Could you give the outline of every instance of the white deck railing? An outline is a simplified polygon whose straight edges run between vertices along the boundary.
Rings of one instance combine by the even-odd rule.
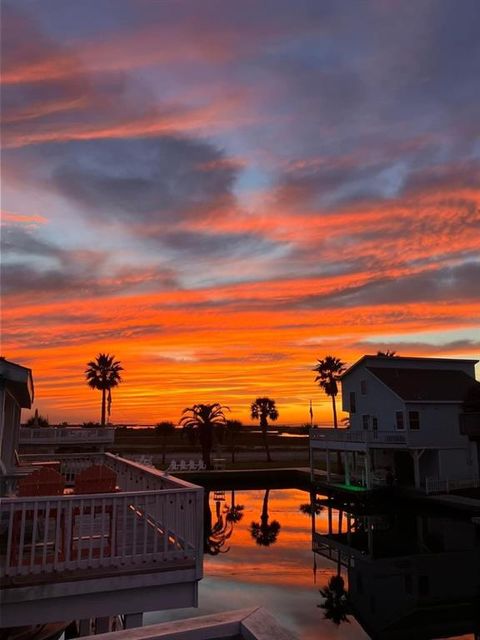
[[[480,487],[480,478],[467,478],[459,479],[452,478],[440,479],[433,477],[427,477],[425,480],[425,492],[427,495],[434,494],[449,493],[456,490],[468,488],[476,488]]]
[[[367,430],[363,431],[359,431],[348,428],[335,429],[333,428],[316,428],[310,430],[310,440],[313,442],[323,441],[327,442],[352,443],[378,443],[407,444],[407,433],[397,433],[390,431]]]
[[[114,435],[115,429],[110,427],[92,428],[70,427],[39,427],[35,428],[21,427],[19,434],[19,444],[49,444],[102,443],[106,444],[114,442]]]
[[[201,577],[203,545],[203,490],[189,483],[165,476],[160,472],[105,453],[102,462],[115,470],[120,491],[116,493],[81,495],[65,495],[57,497],[11,497],[3,499],[0,507],[2,524],[4,529],[0,576],[4,578],[42,574],[44,578],[60,576],[63,572],[97,571],[96,575],[111,571],[128,572],[135,568],[154,568],[194,566],[197,580]],[[76,461],[73,456],[61,462],[69,480],[82,468],[98,461],[99,455],[87,462],[86,457]]]

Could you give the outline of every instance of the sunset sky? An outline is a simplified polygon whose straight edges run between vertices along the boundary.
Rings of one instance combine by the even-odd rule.
[[[2,334],[2,356],[33,369],[38,410],[53,422],[99,420],[100,395],[84,384],[85,363],[101,351],[115,354],[125,368],[123,384],[113,393],[112,422],[149,423],[178,418],[183,408],[195,402],[221,402],[231,407],[231,416],[248,422],[249,403],[260,394],[276,399],[282,423],[306,423],[311,398],[317,422],[328,424],[331,407],[314,383],[313,365],[328,353],[351,363],[363,354],[389,348],[403,355],[474,357],[480,354],[480,3],[476,0],[311,0],[81,0],[3,0],[2,5]]]

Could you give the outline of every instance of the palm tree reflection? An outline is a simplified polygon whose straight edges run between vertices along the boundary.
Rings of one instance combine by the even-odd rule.
[[[328,583],[323,588],[319,590],[321,595],[325,598],[324,602],[317,606],[324,610],[324,618],[331,620],[334,624],[338,626],[343,622],[350,622],[347,616],[348,610],[348,595],[345,589],[344,580],[339,574],[331,577]]]
[[[260,522],[252,522],[250,528],[251,535],[258,545],[267,547],[276,542],[281,526],[279,522],[275,520],[269,521],[268,507],[269,491],[267,488],[264,496],[262,512],[260,518]]]

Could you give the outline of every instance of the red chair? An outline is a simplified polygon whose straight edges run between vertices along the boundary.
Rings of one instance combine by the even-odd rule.
[[[37,564],[54,560],[56,555],[60,561],[64,559],[65,527],[63,510],[60,514],[60,521],[57,522],[58,511],[56,507],[49,508],[42,502],[35,506],[35,508],[24,511],[24,517],[21,511],[15,511],[13,516],[10,567],[19,564],[20,551],[22,551],[20,565]],[[17,497],[33,497],[62,496],[64,491],[64,480],[60,473],[50,468],[39,468],[23,478],[18,482],[17,491]],[[54,538],[50,540],[49,531],[51,521],[53,521],[54,531]],[[60,545],[58,548],[56,537],[57,523],[60,530]],[[43,524],[44,530],[42,535],[41,528]]]
[[[97,557],[103,552],[103,556],[111,556],[113,551],[113,506],[100,504],[92,506],[85,503],[82,507],[75,507],[73,511],[71,549],[71,558],[82,559],[88,557]],[[106,493],[114,493],[116,489],[116,473],[104,465],[93,465],[81,471],[76,477],[73,493],[79,495]],[[108,533],[105,537],[103,526],[103,518],[104,514],[109,518]],[[82,524],[88,523],[86,532],[82,533]],[[100,542],[100,547],[93,547],[93,542]],[[95,532],[95,524],[100,529]]]

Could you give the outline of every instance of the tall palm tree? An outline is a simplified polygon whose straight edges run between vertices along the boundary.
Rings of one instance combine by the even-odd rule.
[[[349,610],[348,603],[348,595],[344,587],[344,579],[339,575],[331,577],[327,585],[320,589],[320,593],[326,599],[317,607],[324,609],[324,617],[331,620],[335,625],[339,626],[341,622],[350,622],[347,616]]]
[[[269,521],[268,507],[269,489],[267,489],[264,496],[263,505],[260,522],[252,522],[250,528],[250,533],[252,537],[258,545],[267,547],[276,542],[281,526],[279,522],[275,520]]]
[[[162,465],[165,465],[166,449],[166,441],[168,436],[175,432],[175,426],[173,422],[167,421],[160,421],[155,427],[155,432],[161,437],[162,441]]]
[[[224,427],[226,423],[226,419],[223,411],[230,409],[218,403],[211,404],[197,404],[183,410],[180,423],[189,436],[195,441],[198,437],[202,450],[202,457],[207,469],[211,469],[211,452],[213,445],[215,427]]]
[[[258,397],[251,405],[251,415],[252,419],[258,419],[260,424],[268,463],[271,462],[271,457],[269,448],[267,435],[268,423],[268,418],[272,421],[277,420],[279,414],[274,400],[267,397]]]
[[[88,362],[85,373],[87,384],[93,389],[97,389],[102,391],[101,415],[101,426],[105,426],[106,420],[106,406],[108,401],[108,415],[110,418],[111,408],[111,389],[119,385],[122,380],[120,373],[123,369],[120,362],[115,360],[115,356],[110,354],[100,353],[97,356],[95,361]]]
[[[377,356],[380,357],[386,357],[391,358],[398,357],[396,353],[396,351],[386,349],[388,350],[384,351],[377,351]]]
[[[345,363],[338,358],[328,355],[323,360],[318,360],[318,364],[314,367],[313,371],[318,372],[315,380],[319,385],[332,400],[332,404],[334,428],[338,428],[336,405],[336,397],[338,393],[338,386],[337,382],[342,374],[346,369]]]

